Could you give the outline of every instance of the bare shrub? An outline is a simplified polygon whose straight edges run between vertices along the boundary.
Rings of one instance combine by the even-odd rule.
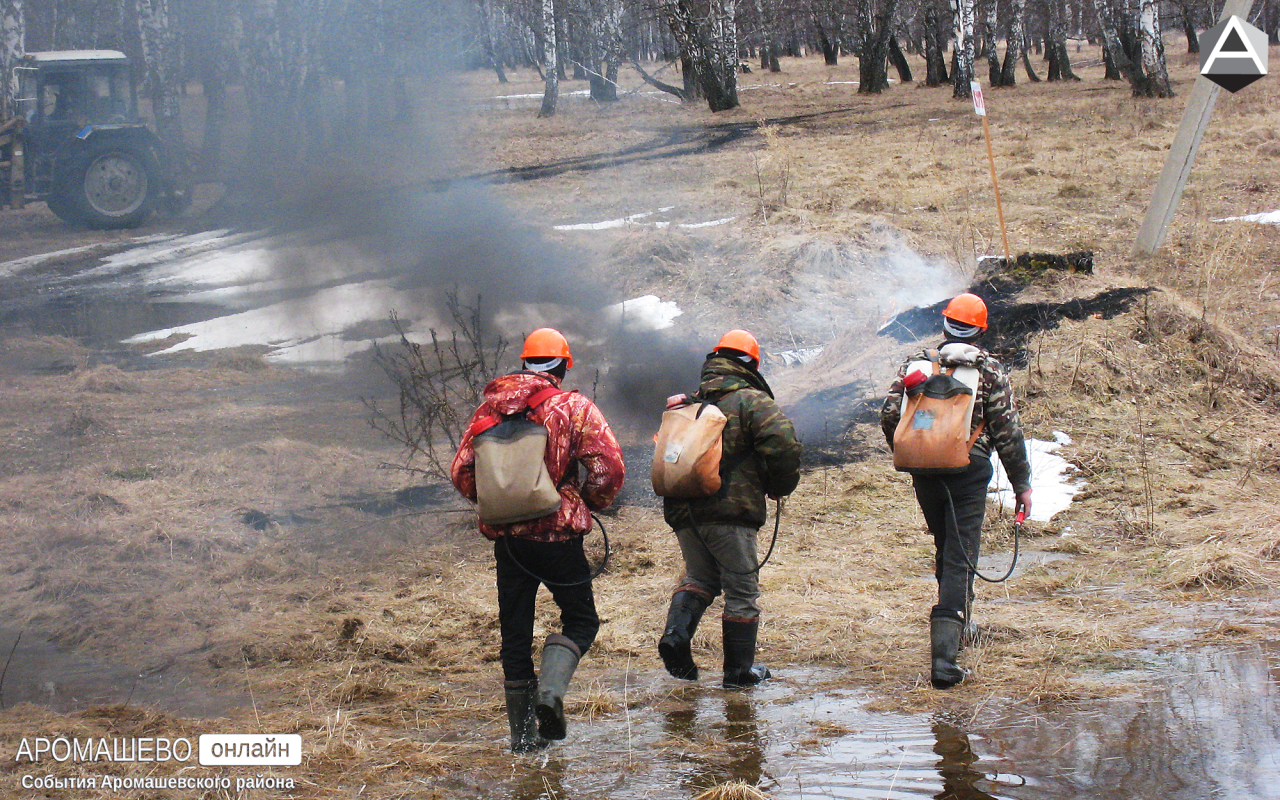
[[[430,341],[421,344],[410,339],[402,321],[393,313],[390,320],[401,341],[393,346],[374,346],[374,361],[398,388],[398,409],[386,410],[371,398],[361,398],[369,413],[369,425],[405,448],[404,464],[395,466],[410,472],[448,480],[450,463],[473,412],[483,401],[483,387],[495,377],[508,345],[504,337],[486,335],[479,295],[473,306],[463,305],[455,288],[446,295],[446,305],[453,328],[446,339],[433,329],[429,330]]]

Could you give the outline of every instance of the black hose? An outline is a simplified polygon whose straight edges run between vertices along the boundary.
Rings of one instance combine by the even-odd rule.
[[[975,576],[989,583],[1000,583],[1008,580],[1016,568],[1019,552],[1021,522],[1015,522],[1014,535],[1015,539],[1013,557],[1009,569],[1002,577],[994,579],[981,574],[965,549],[963,540],[960,535],[954,509],[953,499],[949,487],[944,479],[938,478],[947,496],[947,508],[950,527],[947,532],[949,537],[953,531],[955,541],[967,565]]]
[[[604,556],[600,565],[593,574],[582,580],[571,582],[557,582],[548,580],[534,573],[521,564],[515,557],[510,548],[510,535],[502,535],[508,556],[511,560],[522,572],[548,586],[563,587],[572,587],[589,583],[601,575],[606,568],[611,554],[610,544],[604,524],[595,514],[591,514],[592,518],[600,528],[602,534],[605,551]]]
[[[754,569],[744,572],[728,569],[711,553],[712,557],[716,562],[722,572],[742,576],[757,574],[769,560],[774,550],[779,532],[782,509],[782,499],[775,499],[775,523],[770,545],[763,560],[760,561]],[[687,516],[695,534],[706,544],[694,520],[691,507],[686,505]]]

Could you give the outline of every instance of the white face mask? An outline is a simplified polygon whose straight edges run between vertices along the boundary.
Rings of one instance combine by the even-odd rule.
[[[983,330],[976,326],[968,325],[954,321],[947,317],[943,317],[943,330],[949,335],[958,339],[970,339],[979,335]]]
[[[549,372],[560,366],[563,362],[563,358],[558,357],[545,361],[538,361],[524,360],[523,365],[525,370],[539,372]]]

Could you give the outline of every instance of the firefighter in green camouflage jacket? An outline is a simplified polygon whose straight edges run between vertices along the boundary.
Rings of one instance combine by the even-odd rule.
[[[922,351],[905,361],[881,410],[881,425],[891,449],[900,420],[908,369],[913,362],[941,359],[941,366],[972,366],[980,373],[970,425],[971,434],[983,426],[971,449],[969,466],[957,475],[913,475],[914,491],[936,545],[935,574],[938,584],[938,601],[931,611],[931,683],[938,689],[948,688],[962,681],[968,674],[956,661],[965,627],[974,632],[970,615],[974,576],[970,563],[977,565],[988,488],[993,472],[991,452],[997,452],[1016,494],[1015,512],[1029,513],[1031,504],[1031,471],[1008,374],[997,360],[973,343],[987,329],[987,305],[976,295],[965,293],[953,298],[943,312],[944,345],[936,351]],[[953,527],[957,535],[947,536],[948,527]]]
[[[658,648],[667,671],[677,678],[697,680],[698,669],[691,656],[691,640],[704,611],[719,593],[725,596],[722,620],[725,688],[751,687],[770,676],[767,668],[754,662],[760,614],[756,538],[766,519],[766,497],[778,500],[794,491],[798,484],[801,447],[792,424],[774,400],[772,390],[759,371],[760,349],[757,340],[747,331],[735,330],[725,334],[703,365],[697,398],[714,403],[728,418],[722,433],[721,488],[714,496],[689,500],[664,498],[664,516],[678,538],[686,570],[672,598],[665,629]]]

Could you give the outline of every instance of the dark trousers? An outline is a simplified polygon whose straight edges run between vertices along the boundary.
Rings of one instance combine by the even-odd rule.
[[[536,676],[532,655],[536,596],[542,580],[558,583],[584,581],[591,575],[581,537],[567,541],[550,543],[503,537],[494,542],[501,635],[501,660],[506,681],[533,680]],[[575,586],[547,586],[560,610],[562,633],[585,654],[595,639],[599,626],[591,582],[587,581]]]
[[[963,473],[934,476],[913,476],[915,493],[929,529],[935,540],[935,573],[939,589],[938,603],[933,610],[933,615],[964,619],[972,589],[974,577],[965,556],[976,566],[979,555],[981,531],[985,515],[987,488],[993,473],[993,466],[988,456],[972,456],[970,465]],[[949,510],[954,507],[954,518]]]

